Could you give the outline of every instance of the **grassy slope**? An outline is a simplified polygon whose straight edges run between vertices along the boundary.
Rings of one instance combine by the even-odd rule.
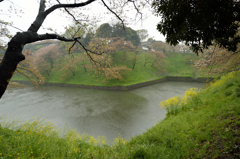
[[[107,82],[102,82],[104,79],[104,77],[97,75],[92,71],[85,72],[81,65],[75,68],[76,74],[74,77],[70,72],[66,77],[62,77],[62,74],[64,74],[64,70],[60,72],[61,67],[57,67],[57,61],[54,65],[55,67],[48,77],[43,71],[42,75],[46,78],[46,82],[55,83],[62,83],[90,85],[106,86],[119,85],[128,85],[158,79],[165,77],[163,74],[167,74],[175,76],[187,76],[194,77],[194,69],[191,61],[197,58],[196,54],[182,53],[166,53],[166,64],[163,65],[166,71],[165,73],[161,72],[157,68],[153,67],[149,64],[144,68],[144,56],[139,56],[139,58],[135,68],[124,76],[124,81],[114,80],[110,80]],[[128,68],[132,68],[130,64],[122,60],[117,61],[117,65],[127,65]],[[26,78],[16,74],[13,78],[13,80],[26,80]],[[122,59],[121,55],[116,59]]]
[[[9,129],[12,126],[6,124],[6,128],[0,126],[0,157],[11,158],[17,158],[18,156],[22,158],[30,157],[47,158],[136,158],[167,158],[171,159],[178,158],[240,158],[240,71],[234,73],[230,73],[227,77],[223,77],[208,88],[202,91],[195,96],[184,105],[178,108],[178,114],[167,117],[161,122],[143,134],[133,138],[128,142],[118,138],[111,146],[104,145],[104,139],[98,142],[89,136],[84,136],[80,137],[71,132],[62,138],[57,137],[56,131],[48,126],[41,125],[41,122],[26,123],[13,131]],[[5,124],[2,120],[2,125]],[[103,146],[98,146],[100,144]]]
[[[126,85],[138,83],[156,79],[162,78],[164,77],[162,72],[158,70],[154,67],[151,67],[149,63],[145,68],[144,65],[144,56],[139,56],[139,59],[137,63],[135,68],[131,71],[125,77],[124,81],[115,80],[111,80],[106,83],[102,82],[104,78],[96,75],[95,76],[93,72],[89,72],[85,73],[81,67],[76,68],[77,75],[75,76],[69,74],[63,81],[60,74],[53,73],[46,81],[53,82],[62,83],[60,82],[69,83],[79,84],[96,85],[104,86],[107,85]],[[167,53],[166,56],[167,56],[166,61],[166,65],[164,65],[167,74],[172,75],[185,76],[189,76],[194,77],[194,69],[192,66],[191,60],[195,59],[198,57],[194,54],[174,53]],[[119,65],[127,65],[128,68],[132,68],[129,64],[125,62],[120,60],[121,61],[116,64]],[[121,58],[120,56],[119,59]]]
[[[170,116],[144,134],[135,138],[130,141],[130,145],[138,145],[145,148],[140,150],[146,156],[154,158],[177,158],[238,158],[240,157],[240,79],[240,72],[228,75],[228,77],[218,81],[207,89],[198,94],[197,98],[199,99],[194,102],[188,102],[185,106],[185,108],[190,108],[184,111],[180,109],[180,113],[174,116]]]
[[[192,53],[166,53],[166,63],[167,61],[166,72],[170,75],[183,76],[187,76],[194,77],[194,73],[195,69],[193,66],[193,62],[190,60],[197,60],[197,55]]]
[[[74,76],[70,73],[65,77],[64,78],[61,76],[64,72],[53,71],[49,77],[45,77],[47,82],[64,83],[80,84],[89,85],[107,86],[116,85],[127,85],[131,84],[138,83],[154,79],[161,78],[160,74],[162,73],[155,68],[149,65],[145,67],[143,67],[143,56],[140,56],[140,58],[136,66],[132,71],[128,72],[125,76],[123,81],[115,80],[110,80],[107,82],[102,82],[104,79],[104,77],[97,75],[92,71],[84,72],[84,70],[81,66],[77,67],[76,68],[76,75]],[[128,64],[124,61],[119,60],[122,62],[117,62],[117,65],[126,65]],[[132,68],[129,65],[128,68]]]

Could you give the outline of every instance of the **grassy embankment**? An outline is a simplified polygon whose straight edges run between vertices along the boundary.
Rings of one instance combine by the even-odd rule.
[[[151,64],[147,64],[144,68],[144,54],[140,55],[137,62],[136,67],[127,73],[124,77],[124,81],[116,80],[109,80],[106,82],[102,82],[105,77],[96,74],[92,71],[85,72],[83,68],[79,66],[75,68],[76,75],[69,73],[67,76],[63,77],[62,76],[66,70],[60,71],[62,67],[57,67],[57,61],[56,66],[51,72],[49,77],[43,71],[42,73],[48,83],[61,83],[74,84],[93,85],[102,86],[125,85],[129,85],[149,81],[157,79],[161,79],[167,75],[173,76],[194,77],[194,72],[195,70],[191,61],[199,58],[195,54],[191,53],[166,53],[165,64],[163,64],[164,72],[160,71],[155,67],[151,67]],[[116,61],[116,65],[125,65],[129,68],[131,68],[131,64],[127,61],[119,60],[120,61]],[[13,78],[13,80],[27,80],[26,77],[21,76],[16,74]],[[118,58],[121,59],[123,57]]]
[[[17,126],[13,123],[4,122],[4,119],[1,120],[0,133],[0,158],[85,158],[117,158],[121,159],[124,158],[167,158],[171,159],[178,158],[240,158],[240,72],[234,72],[223,77],[209,87],[197,93],[194,89],[187,91],[183,97],[174,97],[162,103],[166,108],[168,112],[166,118],[145,133],[135,137],[128,141],[119,138],[110,146],[105,145],[105,140],[101,139],[97,142],[93,137],[86,135],[78,135],[72,131],[67,132],[65,136],[60,137],[60,133],[51,124],[38,121],[33,121]]]

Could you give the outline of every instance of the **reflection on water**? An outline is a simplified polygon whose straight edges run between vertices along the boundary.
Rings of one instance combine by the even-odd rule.
[[[6,93],[0,101],[0,116],[7,113],[8,116],[12,115],[13,117],[20,116],[22,120],[28,120],[33,117],[38,117],[47,118],[47,120],[52,121],[58,126],[63,127],[67,124],[71,128],[76,130],[81,133],[85,133],[96,136],[105,136],[110,141],[120,135],[129,140],[131,137],[142,133],[153,126],[157,122],[163,119],[166,113],[164,109],[160,109],[159,102],[176,95],[183,95],[186,89],[193,87],[201,88],[205,85],[201,83],[169,82],[162,83],[130,91],[122,92],[124,91],[117,91],[97,90],[66,87],[43,86],[36,90],[31,87],[26,88],[13,91],[13,93]]]

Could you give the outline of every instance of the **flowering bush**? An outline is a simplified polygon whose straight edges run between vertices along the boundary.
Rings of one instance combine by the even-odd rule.
[[[192,88],[188,90],[187,89],[183,97],[177,96],[175,96],[169,99],[160,102],[160,105],[167,110],[167,112],[166,116],[169,116],[178,114],[180,111],[188,109],[192,109],[193,110],[195,105],[200,102],[200,100],[197,96],[198,94],[198,89],[196,88]],[[190,104],[187,104],[188,103]]]

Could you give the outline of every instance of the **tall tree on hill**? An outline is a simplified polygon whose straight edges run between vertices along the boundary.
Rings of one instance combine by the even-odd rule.
[[[51,39],[56,39],[62,41],[69,42],[73,42],[73,46],[77,43],[82,45],[79,39],[81,37],[73,37],[69,38],[61,36],[55,33],[37,34],[44,21],[51,13],[58,9],[62,9],[77,23],[79,22],[78,17],[74,16],[74,8],[78,9],[77,15],[82,18],[87,18],[83,20],[88,21],[87,16],[89,15],[83,15],[84,12],[79,12],[79,8],[80,9],[84,7],[90,6],[90,4],[94,2],[99,2],[96,0],[85,0],[87,1],[70,0],[62,4],[60,0],[53,1],[39,0],[39,7],[38,14],[33,22],[26,31],[21,30],[15,35],[11,39],[8,43],[8,47],[7,48],[4,56],[0,64],[0,99],[5,91],[8,85],[10,80],[18,65],[21,61],[25,60],[25,56],[22,53],[23,48],[26,44],[42,40]],[[106,10],[112,13],[124,24],[123,20],[120,13],[124,13],[124,9],[127,8],[129,11],[129,5],[133,7],[138,14],[140,9],[136,7],[146,7],[140,4],[149,2],[144,0],[134,1],[117,1],[109,0],[109,3],[106,3],[107,0],[101,0],[101,4],[106,8]],[[87,53],[93,53],[88,50],[83,46]],[[6,1],[2,0],[0,3],[4,3]],[[114,6],[114,9],[111,9],[111,6]],[[47,8],[46,3],[49,7]],[[89,12],[85,12],[88,14]]]
[[[147,67],[149,65],[152,67],[154,67],[158,69],[159,71],[164,72],[165,72],[164,66],[166,66],[166,62],[165,59],[166,57],[164,53],[160,51],[151,51],[147,52],[144,52],[144,67]]]
[[[144,41],[146,38],[147,40],[147,38],[149,35],[147,30],[145,29],[140,29],[142,30],[137,30],[137,33],[141,41]]]
[[[50,74],[52,71],[56,62],[56,59],[61,56],[62,56],[62,53],[60,52],[60,48],[54,44],[52,44],[45,47],[40,48],[40,49],[33,54],[34,62],[34,63],[37,67],[38,70],[42,73],[47,74],[47,76],[50,76]]]
[[[102,56],[94,55],[90,58],[92,58],[92,61],[96,61],[98,62],[94,64],[92,68],[94,69],[95,73],[104,77],[106,78],[102,81],[104,82],[108,82],[108,81],[113,79],[118,80],[123,80],[123,76],[127,77],[126,76],[129,71],[131,71],[131,69],[130,69],[125,66],[116,65],[115,60],[114,62],[114,57],[116,54],[117,50],[114,44],[117,44],[114,42],[108,45],[109,39],[100,39],[96,38],[91,41],[89,45],[91,48],[91,50],[95,50],[97,53],[102,54]],[[114,38],[117,43],[118,39],[117,41],[114,37],[112,40],[112,42]]]
[[[91,68],[89,63],[89,59],[88,59],[87,55],[83,54],[79,54],[77,58],[77,64],[81,66],[84,70],[85,73],[88,72],[88,69]]]
[[[155,67],[154,66],[159,70],[162,72],[165,72],[164,66],[166,65],[165,59],[166,57],[163,52],[159,51],[150,51],[150,57],[151,55],[153,60],[152,61],[151,67]]]
[[[95,36],[99,38],[107,38],[112,37],[112,28],[113,30],[112,26],[109,25],[111,24],[105,23],[101,25],[100,26],[96,31],[96,35]]]
[[[138,50],[133,51],[135,52],[128,52],[128,56],[127,54],[128,58],[127,61],[130,65],[132,69],[135,69],[136,65],[140,62],[140,57],[139,59],[140,53]]]
[[[111,43],[109,44],[108,51],[108,55],[109,53],[111,57],[112,56],[113,61],[121,60],[126,61],[126,56],[128,52],[132,52],[136,50],[136,46],[133,45],[131,41],[129,41],[123,40],[126,38],[111,38]],[[123,58],[124,59],[120,58],[117,59],[117,54],[122,54]]]
[[[130,41],[136,46],[138,46],[140,44],[140,40],[139,36],[136,31],[129,27],[123,28],[121,23],[117,23],[112,26],[109,26],[111,25],[107,23],[104,23],[97,29],[96,33],[96,37],[101,38],[112,38],[110,37],[117,38],[125,38],[126,41]]]
[[[118,23],[113,26],[112,37],[118,37],[125,38],[126,41],[130,41],[134,44],[132,45],[138,46],[140,43],[140,39],[136,31],[129,27],[128,27],[124,29],[121,25],[122,24]]]
[[[66,63],[62,64],[61,66],[62,66],[60,70],[58,71],[63,71],[66,73],[62,74],[62,76],[60,77],[65,78],[70,72],[74,77],[76,74],[76,65],[77,61],[75,60],[74,59],[72,56],[66,56],[65,59]]]

